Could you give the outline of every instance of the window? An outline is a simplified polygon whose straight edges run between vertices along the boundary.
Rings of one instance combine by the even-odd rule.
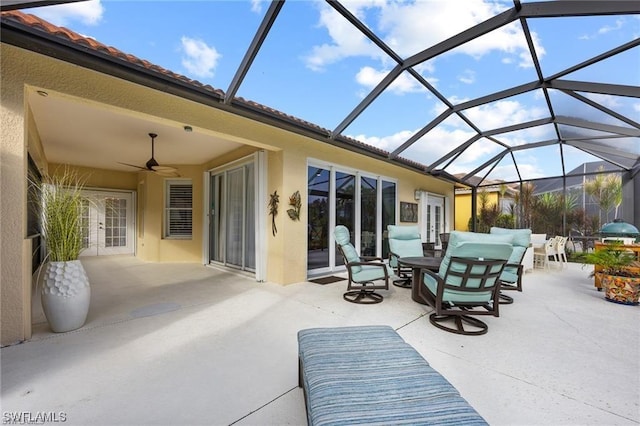
[[[164,233],[165,238],[182,239],[191,239],[192,235],[192,184],[190,180],[166,180],[165,228]]]

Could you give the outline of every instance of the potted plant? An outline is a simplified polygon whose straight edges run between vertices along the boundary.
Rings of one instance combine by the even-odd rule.
[[[83,247],[82,210],[86,202],[82,192],[84,180],[66,167],[62,173],[46,178],[37,187],[40,197],[41,205],[42,233],[46,248],[44,269],[39,280],[43,311],[53,332],[67,332],[81,327],[85,322],[89,308],[90,290],[88,278],[82,265],[78,258]]]
[[[602,285],[605,290],[605,298],[612,302],[630,305],[638,305],[640,293],[640,265],[634,252],[627,250],[618,242],[612,242],[606,244],[605,248],[588,253],[583,253],[580,257],[580,261],[585,264],[595,265],[594,270],[590,273],[590,277],[598,276]]]

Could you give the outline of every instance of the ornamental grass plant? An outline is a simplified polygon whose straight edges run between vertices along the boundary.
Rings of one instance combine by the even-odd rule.
[[[47,250],[47,261],[53,262],[77,260],[82,249],[83,237],[82,212],[87,201],[82,192],[86,179],[79,176],[77,172],[66,167],[61,172],[49,177],[45,178],[39,188],[42,205],[42,232]]]

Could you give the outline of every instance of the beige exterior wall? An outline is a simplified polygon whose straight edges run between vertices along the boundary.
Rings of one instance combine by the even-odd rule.
[[[101,188],[135,190],[137,194],[137,256],[146,261],[174,261],[201,262],[204,233],[203,220],[203,176],[206,171],[261,150],[266,152],[266,206],[272,193],[276,190],[280,198],[279,212],[276,218],[277,236],[272,236],[270,215],[266,225],[267,280],[284,284],[306,280],[307,202],[307,160],[311,158],[396,179],[398,184],[398,201],[414,202],[414,190],[419,188],[453,198],[453,186],[443,181],[286,131],[112,77],[3,44],[1,53],[2,65],[2,172],[0,179],[2,194],[1,214],[2,280],[2,345],[29,338],[31,281],[30,270],[29,242],[26,238],[26,201],[27,147],[42,171],[55,170],[57,165],[48,163],[25,104],[25,91],[42,88],[89,102],[97,102],[110,108],[126,109],[132,114],[143,114],[165,124],[180,126],[185,122],[210,135],[221,135],[245,146],[207,163],[180,167],[181,177],[190,179],[193,184],[193,238],[189,240],[162,239],[165,178],[149,173],[131,173],[79,168],[80,173],[88,172],[88,186]],[[302,197],[301,221],[292,221],[286,213],[288,197],[298,190]]]
[[[26,238],[26,170],[27,166],[26,145],[26,124],[24,96],[24,88],[22,84],[22,66],[14,62],[3,47],[0,51],[0,99],[1,103],[0,126],[0,234],[0,319],[1,325],[0,336],[2,345],[12,344],[30,338],[30,300],[29,296],[31,283],[29,270],[31,262],[30,243]]]

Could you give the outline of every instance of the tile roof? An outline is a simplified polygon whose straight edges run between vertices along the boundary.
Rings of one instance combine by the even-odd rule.
[[[130,54],[128,54],[114,47],[106,45],[92,38],[81,35],[64,27],[59,27],[48,22],[34,15],[13,10],[15,11],[10,11],[2,12],[2,20],[6,19],[23,24],[33,29],[39,30],[49,35],[51,35],[89,49],[146,69],[206,90],[220,97],[224,97],[224,92],[209,85],[203,84],[197,81],[171,71]]]
[[[226,96],[224,91],[176,73],[130,54],[124,52],[114,47],[106,45],[92,38],[84,36],[66,28],[54,25],[34,15],[13,10],[0,13],[2,20],[12,21],[42,32],[49,36],[53,36],[78,46],[82,46],[97,53],[104,54],[128,64],[143,68],[166,78],[166,77],[208,92],[213,97],[221,101]],[[315,124],[287,114],[259,103],[239,97],[235,97],[232,102],[233,106],[246,108],[295,125],[325,135],[328,140],[331,136],[331,131]],[[340,136],[339,144],[350,145],[367,151],[383,157],[389,157],[389,152],[366,144],[351,138]],[[424,169],[424,166],[416,162],[399,157],[398,161],[414,168]]]

